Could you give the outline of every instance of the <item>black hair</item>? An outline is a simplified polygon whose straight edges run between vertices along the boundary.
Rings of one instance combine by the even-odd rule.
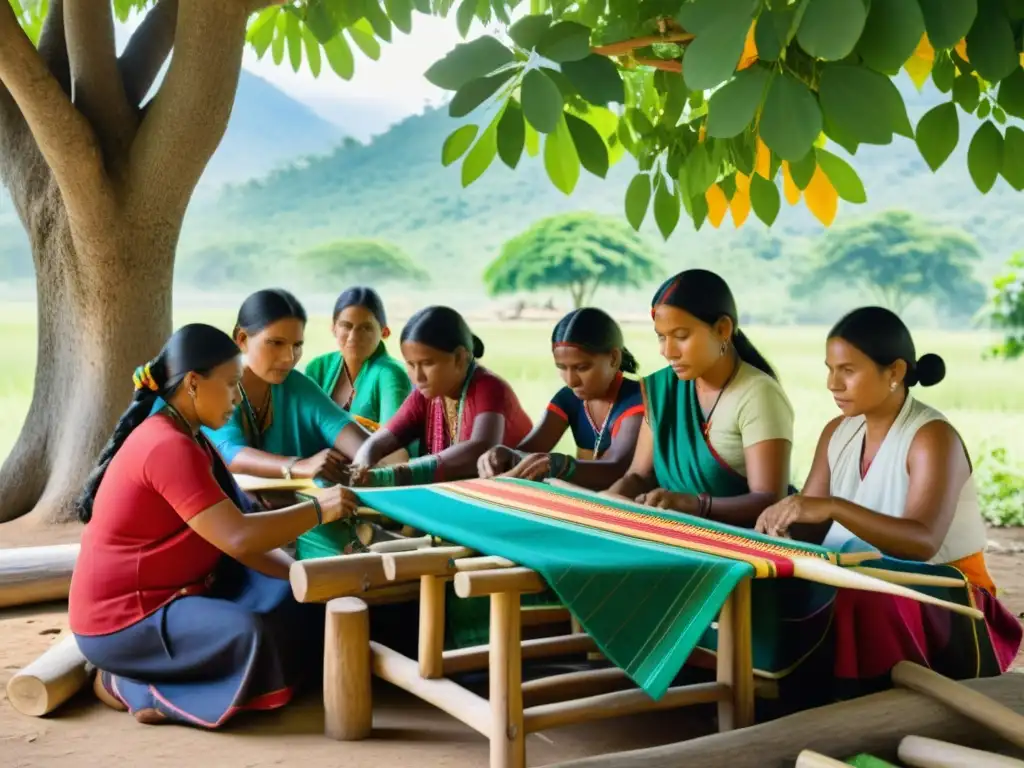
[[[170,337],[156,358],[135,373],[136,389],[131,403],[119,420],[76,502],[77,514],[81,522],[88,523],[92,516],[95,495],[111,461],[128,437],[150,415],[158,397],[167,400],[174,394],[190,371],[206,377],[215,368],[231,360],[240,354],[238,346],[226,333],[212,326],[203,324],[190,324],[182,327]],[[235,485],[224,467],[225,477],[217,478],[226,491]]]
[[[454,309],[444,306],[430,306],[416,312],[408,321],[401,332],[400,343],[408,341],[422,344],[452,354],[460,347],[464,347],[474,359],[482,359],[484,352],[484,343],[470,329],[464,318]]]
[[[625,347],[621,328],[615,320],[601,309],[590,307],[574,309],[566,315],[556,324],[552,333],[551,342],[553,346],[564,345],[573,345],[593,354],[608,354],[617,349],[621,351],[620,370],[634,375],[640,367],[633,354]]]
[[[236,340],[240,329],[251,335],[257,334],[270,325],[282,319],[299,319],[304,325],[307,321],[307,315],[303,306],[294,295],[283,289],[274,288],[257,291],[246,298],[239,310],[233,335]]]
[[[858,349],[881,368],[890,366],[898,360],[903,360],[908,368],[903,382],[908,388],[918,384],[928,387],[943,381],[945,374],[945,364],[942,358],[929,352],[918,359],[912,337],[908,328],[895,313],[882,307],[871,306],[855,309],[838,321],[828,334],[829,339],[840,338]]]
[[[738,326],[738,313],[735,300],[727,283],[716,273],[701,269],[690,269],[679,273],[666,281],[659,288],[652,299],[652,317],[657,305],[668,305],[685,311],[711,327],[722,318],[727,317],[732,321],[733,327],[732,343],[740,359],[774,378],[778,378],[773,368]]]
[[[341,312],[350,307],[355,306],[366,308],[373,315],[382,328],[388,325],[384,304],[378,293],[372,287],[356,286],[347,289],[340,294],[335,303],[333,315],[333,320],[336,321]]]

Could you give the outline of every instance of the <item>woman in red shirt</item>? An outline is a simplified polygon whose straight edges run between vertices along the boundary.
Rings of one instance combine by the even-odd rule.
[[[400,336],[401,351],[415,389],[407,398],[397,413],[366,441],[353,458],[352,485],[381,486],[424,484],[444,480],[454,480],[476,476],[478,458],[497,445],[516,446],[532,430],[532,422],[508,382],[478,364],[484,353],[483,342],[472,333],[463,317],[452,308],[441,306],[431,306],[419,311],[407,322]],[[378,461],[420,439],[422,456],[407,463],[377,467]]]
[[[272,709],[289,702],[305,651],[298,645],[316,639],[301,627],[317,613],[293,600],[287,579],[291,559],[278,549],[313,527],[354,513],[357,502],[351,491],[337,486],[314,499],[272,512],[255,512],[200,429],[223,427],[240,401],[241,353],[230,337],[212,326],[197,324],[180,328],[153,361],[136,371],[134,400],[120,420],[78,502],[79,518],[86,524],[69,594],[69,622],[82,654],[99,669],[94,690],[104,702],[150,724],[172,721],[216,729],[239,709]]]

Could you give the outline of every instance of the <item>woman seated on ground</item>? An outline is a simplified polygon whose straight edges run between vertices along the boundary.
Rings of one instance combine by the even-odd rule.
[[[478,459],[496,445],[517,446],[532,429],[532,423],[509,384],[479,364],[485,346],[471,331],[460,314],[449,307],[431,306],[419,311],[408,321],[401,334],[401,350],[415,388],[394,416],[366,441],[353,460],[352,484],[367,486],[413,485],[476,477]],[[420,441],[422,456],[405,464],[377,466],[382,459],[416,440]]]
[[[832,524],[823,543],[829,548],[846,550],[873,549],[896,559],[949,565],[968,581],[971,602],[986,614],[989,642],[977,642],[979,624],[942,609],[879,594],[842,590],[836,598],[837,677],[859,680],[886,678],[892,666],[906,657],[957,678],[999,674],[1010,666],[1022,641],[1021,624],[995,599],[996,589],[985,563],[986,536],[968,452],[957,431],[940,412],[912,397],[909,387],[937,385],[945,376],[944,362],[932,353],[918,359],[909,330],[896,314],[880,307],[865,307],[844,316],[829,333],[826,348],[828,386],[842,414],[827,424],[818,443],[812,467],[803,490],[773,505],[760,516],[756,529],[774,536],[787,536],[797,524]]]
[[[332,331],[339,349],[311,360],[305,369],[305,374],[358,422],[372,432],[394,415],[411,391],[412,385],[403,365],[388,354],[385,343],[390,334],[383,303],[376,291],[368,287],[353,287],[342,292],[336,302],[333,315]]]
[[[794,411],[768,363],[738,327],[736,303],[727,284],[716,273],[694,268],[676,275],[661,286],[652,301],[652,313],[661,353],[670,365],[642,379],[645,415],[629,472],[606,492],[663,509],[682,512],[740,526],[753,527],[761,512],[787,494]]]
[[[174,334],[154,361],[136,372],[134,400],[117,425],[78,503],[79,518],[86,524],[69,593],[69,623],[81,652],[98,670],[95,692],[107,705],[130,712],[142,723],[176,722],[216,728],[241,709],[274,709],[287,703],[310,655],[303,645],[316,630],[316,613],[294,601],[287,578],[291,559],[277,548],[317,525],[353,513],[356,497],[341,486],[323,492],[319,499],[271,512],[251,512],[245,497],[199,427],[219,429],[230,417],[237,404],[242,367],[237,346],[225,333],[207,325],[188,325]]]
[[[614,319],[600,309],[583,308],[572,311],[559,321],[552,334],[552,352],[556,366],[566,385],[554,396],[540,422],[514,450],[504,446],[493,448],[481,457],[478,467],[480,477],[506,476],[533,479],[556,477],[592,490],[602,490],[624,475],[632,460],[643,415],[643,405],[639,382],[622,375],[637,373],[637,361],[625,347],[621,329]],[[577,448],[577,458],[552,452],[568,427],[571,431]]]

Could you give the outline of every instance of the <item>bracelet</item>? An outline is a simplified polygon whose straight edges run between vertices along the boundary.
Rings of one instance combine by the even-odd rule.
[[[294,467],[299,461],[299,457],[292,457],[282,468],[282,476],[288,480],[292,480],[292,471]]]
[[[710,512],[712,503],[712,497],[707,493],[701,493],[697,495],[698,507],[697,515],[703,518],[706,518]]]
[[[322,508],[318,499],[313,495],[303,493],[299,493],[298,496],[307,500],[313,504],[317,517],[318,525],[323,525],[322,512]]]

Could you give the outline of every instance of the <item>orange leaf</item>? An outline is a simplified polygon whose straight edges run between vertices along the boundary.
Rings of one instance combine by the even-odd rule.
[[[790,174],[789,169],[789,165],[787,161],[783,161],[782,165],[783,175],[783,190],[786,201],[791,205],[795,205],[799,200],[801,196],[801,190],[797,187]]]
[[[826,228],[833,222],[837,212],[838,202],[838,195],[828,178],[819,166],[815,170],[810,182],[804,192],[805,203],[811,212]]]
[[[751,205],[749,193],[750,178],[742,174],[737,173],[735,178],[736,182],[736,189],[730,202],[730,209],[735,227],[740,228],[747,218],[751,209]]]
[[[954,46],[954,49],[957,53],[965,62],[969,61],[967,54],[966,45],[966,41],[967,40],[963,39]]]
[[[924,32],[913,55],[922,58],[930,60],[934,60],[935,52],[933,47],[931,44],[926,32]]]
[[[758,54],[755,39],[755,32],[756,20],[751,25],[748,31],[743,50],[736,70],[742,70],[754,64],[758,59]]]
[[[706,137],[706,122],[701,124],[698,135],[698,143],[703,143]]]
[[[714,228],[720,227],[729,205],[724,192],[718,184],[714,184],[706,191],[705,196],[708,207],[708,220]]]
[[[770,168],[770,151],[762,139],[758,136],[757,140],[755,162],[755,172],[765,178],[769,180]]]
[[[904,68],[914,83],[918,90],[922,89],[932,70],[934,58],[934,50],[929,41],[926,34],[923,34],[916,50],[904,64]]]

